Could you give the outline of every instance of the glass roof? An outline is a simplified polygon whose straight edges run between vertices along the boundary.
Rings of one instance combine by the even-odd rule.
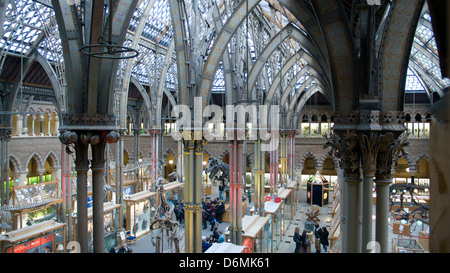
[[[28,54],[32,49],[36,49],[51,62],[60,68],[58,72],[62,77],[64,69],[61,45],[54,13],[49,0],[10,0],[7,4],[2,36],[0,40],[1,55],[0,70],[7,54],[19,56]],[[174,34],[172,27],[169,4],[168,0],[141,0],[131,19],[126,44],[130,44],[130,40],[133,36],[138,24],[139,19],[143,14],[148,3],[154,2],[144,28],[139,50],[142,53],[132,71],[133,76],[145,85],[154,85],[154,81],[160,72],[165,58],[164,52],[169,46]],[[431,17],[426,10],[422,15],[417,28],[416,35],[411,53],[410,64],[406,81],[406,92],[440,91],[450,86],[450,80],[441,77],[438,52],[431,24]],[[246,23],[241,26],[242,38],[247,39],[251,61],[254,63],[271,38],[271,33],[275,33],[290,23],[290,15],[283,10],[277,10],[271,1],[262,0],[255,11]],[[286,39],[274,52],[266,64],[266,70],[268,74],[268,82],[271,83],[289,57],[300,49],[301,45],[292,39]],[[203,53],[207,54],[213,43],[215,29],[213,20],[211,3],[207,0],[198,0],[199,6],[199,36],[207,40]],[[231,16],[233,9],[241,2],[238,0],[217,1],[222,17],[223,24]],[[177,89],[176,62],[173,56],[166,78],[166,88],[173,91]],[[299,89],[302,83],[306,81],[306,75],[299,79],[295,77],[308,63],[302,58],[288,73],[288,78],[298,80],[294,89]],[[225,92],[225,85],[223,68],[221,64],[214,79],[213,92]],[[191,0],[184,2],[188,15],[191,11]],[[248,72],[244,69],[241,76],[245,81]],[[263,82],[258,84],[268,91]],[[267,30],[267,25],[274,27],[271,31]],[[246,30],[247,22],[250,27],[247,34]],[[264,23],[259,19],[266,18]],[[254,29],[259,31],[253,34]]]
[[[426,83],[430,90],[443,92],[441,91],[450,86],[450,80],[442,77],[439,60],[437,45],[431,23],[431,17],[428,11],[425,10],[420,18],[411,52],[410,63],[410,68],[408,72],[406,83],[406,92],[416,91],[421,92],[426,91],[421,82]],[[417,73],[411,71],[413,66]],[[421,77],[421,80],[420,80],[415,77]],[[436,90],[437,87],[441,90]]]

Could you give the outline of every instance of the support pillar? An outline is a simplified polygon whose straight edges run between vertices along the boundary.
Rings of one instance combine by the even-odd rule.
[[[344,177],[344,181],[346,184],[346,200],[345,215],[347,220],[344,232],[343,251],[345,253],[358,253],[360,248],[360,242],[358,234],[359,218],[358,208],[360,207],[360,195],[359,193],[360,189],[361,179],[353,179],[348,177]]]
[[[288,166],[288,170],[289,176],[292,180],[294,176],[294,170],[295,146],[295,131],[291,131],[289,134],[289,139],[288,158],[288,162],[289,160]]]
[[[361,150],[361,161],[363,174],[362,195],[362,244],[361,246],[362,252],[370,253],[372,248],[368,248],[368,244],[373,240],[372,236],[373,232],[373,222],[372,218],[373,210],[373,180],[375,176],[376,168],[376,161],[382,138],[378,132],[370,131],[358,133],[358,139]]]
[[[123,204],[123,160],[124,140],[123,135],[125,130],[121,130],[123,131],[120,131],[120,137],[118,141],[115,145],[115,156],[116,160],[115,173],[115,186],[116,204]]]
[[[0,131],[1,145],[1,157],[0,161],[1,165],[1,191],[0,189],[1,195],[1,200],[0,205],[7,205],[9,202],[10,191],[9,184],[10,179],[9,178],[10,174],[9,169],[10,169],[9,162],[10,153],[9,152],[9,146],[11,137],[12,129],[3,129]],[[6,180],[6,184],[2,183]]]
[[[403,148],[410,144],[408,143],[406,134],[401,135],[406,129],[403,131],[387,131],[381,138],[380,146],[377,157],[377,171],[375,175],[376,192],[377,196],[376,201],[376,233],[375,237],[380,247],[381,253],[387,253],[389,248],[390,242],[388,238],[388,232],[390,228],[388,223],[389,211],[389,186],[392,182],[392,168],[394,170],[399,158],[404,152]]]
[[[389,186],[392,182],[392,179],[375,179],[376,189],[376,236],[376,240],[379,244],[381,253],[388,253],[389,241],[388,235],[389,233],[389,224],[388,220],[389,214]]]
[[[185,190],[184,194],[185,208],[185,253],[202,253],[202,199],[203,189],[202,178],[203,164],[202,166],[203,158],[203,149],[206,142],[203,140],[191,140],[194,139],[186,135],[191,133],[185,131],[183,140],[184,147],[185,169]]]
[[[89,169],[88,150],[88,144],[85,144],[78,140],[75,144],[76,157],[75,164],[75,168],[77,172],[77,240],[80,245],[80,253],[88,253],[89,249],[88,248],[89,237],[88,236],[88,227],[87,198],[88,191],[87,190],[87,173]]]
[[[91,144],[92,154],[92,163],[91,167],[92,171],[92,182],[93,204],[93,231],[94,253],[104,253],[104,213],[103,208],[104,184],[103,180],[105,172],[105,142],[102,136],[99,136],[100,138],[97,144]]]
[[[279,133],[281,134],[280,161],[281,168],[280,169],[280,182],[283,187],[287,187],[288,173],[288,136],[289,132],[287,130],[283,130]]]
[[[279,167],[278,154],[278,147],[274,145],[278,145],[278,142],[274,143],[272,142],[268,145],[271,145],[270,150],[270,193],[272,197],[276,196],[278,192],[278,171]]]
[[[265,162],[265,153],[261,151],[261,147],[262,143],[261,139],[258,139],[254,145],[254,163],[255,161],[254,176],[255,194],[254,198],[255,210],[256,214],[260,216],[264,216],[264,201],[265,203],[264,196],[265,195],[264,188],[264,184]]]
[[[242,245],[242,168],[243,146],[243,140],[237,140],[236,133],[234,139],[229,141],[230,175],[230,237],[232,243],[238,245]]]
[[[147,188],[152,190],[150,191],[156,191],[155,183],[156,183],[158,176],[158,172],[159,172],[158,168],[159,160],[159,144],[158,146],[159,138],[159,129],[151,129],[150,128],[149,133],[151,137],[151,185],[147,185]]]
[[[358,253],[360,250],[359,224],[360,219],[359,215],[360,199],[360,186],[361,182],[360,173],[360,149],[357,138],[356,131],[344,130],[337,130],[336,129],[328,136],[326,136],[327,142],[324,146],[324,148],[333,147],[329,154],[336,157],[339,161],[340,168],[343,170],[344,190],[344,214],[342,220],[342,253]],[[345,124],[343,128],[349,128]],[[339,124],[336,128],[339,129]]]
[[[77,240],[80,244],[80,252],[85,253],[89,252],[88,245],[89,240],[88,229],[87,196],[87,173],[89,169],[88,149],[90,145],[92,149],[93,193],[93,229],[94,253],[104,253],[104,224],[103,201],[103,181],[105,166],[105,160],[104,155],[106,142],[111,143],[116,143],[120,136],[117,132],[113,131],[109,132],[103,131],[80,131],[76,132],[66,131],[61,134],[59,138],[62,144],[75,144],[77,179]]]

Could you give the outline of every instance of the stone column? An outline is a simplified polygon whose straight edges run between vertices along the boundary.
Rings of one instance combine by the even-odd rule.
[[[379,133],[371,131],[364,132],[360,132],[358,136],[359,143],[361,151],[361,160],[363,175],[362,214],[362,252],[370,252],[370,249],[367,249],[367,245],[373,240],[372,236],[373,232],[372,216],[373,212],[373,181],[376,170],[376,160],[381,140]]]
[[[55,126],[54,127],[54,132],[53,130],[52,135],[56,135],[54,136],[58,135],[59,129],[59,118],[57,114],[55,114],[54,119]]]
[[[358,235],[359,217],[360,198],[359,187],[361,183],[360,172],[360,149],[357,138],[356,131],[347,130],[336,130],[327,137],[326,135],[327,141],[323,148],[333,147],[329,154],[335,156],[338,160],[341,168],[344,172],[343,176],[344,184],[344,214],[342,217],[342,222],[344,222],[342,233],[342,253],[358,253],[360,250],[360,239]],[[339,123],[337,127],[339,129]]]
[[[44,135],[43,130],[43,125],[44,115],[42,114],[40,114],[38,119],[39,123],[39,133],[36,135],[41,136],[43,136]]]
[[[35,127],[36,115],[32,114],[34,115],[31,115],[31,121],[32,119],[31,128],[31,133],[28,135],[33,136],[37,135],[35,133]]]
[[[18,171],[20,172],[15,172],[11,173],[11,175],[15,184],[14,183],[14,187],[21,187],[26,186],[26,181],[28,172],[24,171],[25,172],[22,172]]]
[[[13,136],[21,136],[23,132],[22,133],[23,127],[23,115],[19,114],[17,114],[16,117],[16,121],[15,128],[16,126]]]
[[[387,253],[388,251],[390,242],[388,238],[388,232],[390,228],[388,223],[389,209],[389,186],[392,182],[392,170],[397,163],[399,157],[404,153],[405,153],[403,149],[408,145],[406,133],[402,135],[403,131],[388,131],[382,136],[380,146],[377,157],[377,171],[375,175],[376,192],[377,196],[376,201],[376,234],[375,238],[379,245],[381,253]]]
[[[50,136],[52,135],[51,130],[51,117],[52,117],[51,113],[47,113],[47,133],[46,131],[45,135]]]
[[[20,128],[21,132],[21,135],[26,135],[24,136],[28,135],[28,127],[27,129],[28,124],[26,123],[28,123],[28,119],[29,115],[24,115],[22,116],[23,118],[23,126],[24,127]]]
[[[450,206],[450,168],[447,166],[450,161],[450,155],[448,141],[448,137],[450,134],[450,101],[448,92],[442,99],[432,107],[433,122],[431,123],[430,138],[430,176],[431,180],[430,191],[430,226],[431,230],[430,239],[430,253],[446,253],[450,252],[450,235],[448,228],[450,225],[450,213],[444,213]],[[438,5],[437,1],[434,5]]]

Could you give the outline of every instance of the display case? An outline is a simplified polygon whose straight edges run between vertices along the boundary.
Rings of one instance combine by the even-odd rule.
[[[393,238],[392,241],[392,252],[395,253],[424,253],[424,249],[423,248],[417,240],[412,238]]]
[[[283,189],[279,189],[277,197],[281,198],[282,210],[281,224],[282,234],[285,235],[287,230],[291,224],[293,219],[292,210],[292,202],[291,197],[292,191],[291,189],[281,188]]]
[[[291,211],[292,217],[297,213],[298,207],[300,200],[299,184],[297,180],[293,180],[289,179],[287,184],[287,188],[290,189],[291,189],[291,196],[290,194],[291,200]]]
[[[139,238],[149,233],[150,231],[150,225],[155,218],[155,202],[156,192],[144,191],[138,193],[127,196],[124,200],[126,204],[126,230],[130,232],[133,237]]]
[[[282,238],[281,220],[282,218],[282,204],[271,199],[271,200],[265,202],[264,208],[265,212],[265,217],[269,217],[268,234],[268,252],[273,253],[277,250]]]
[[[268,217],[264,217],[256,215],[248,216],[250,215],[245,215],[242,219],[242,232],[243,230],[242,238],[243,244],[246,248],[245,253],[269,253],[269,223],[270,219]]]
[[[241,246],[226,242],[222,242],[224,243],[214,243],[204,252],[207,253],[243,253],[245,249],[245,246]]]
[[[317,205],[321,207],[328,205],[329,201],[329,184],[327,180],[318,172],[308,180],[307,185],[307,203],[311,205]]]
[[[60,185],[60,180],[55,181],[41,183],[20,187],[14,188],[11,195],[12,201],[12,205],[8,209],[11,213],[13,221],[13,229],[18,229],[51,219],[56,218],[58,214],[58,205],[63,202]]]
[[[2,234],[1,245],[1,253],[48,253],[63,252],[66,248],[65,242],[66,224],[56,222],[52,220],[49,220],[6,233]]]
[[[167,201],[172,203],[176,206],[177,202],[181,202],[184,198],[184,183],[181,183],[177,181],[173,182],[171,182],[163,185],[164,193]],[[159,204],[159,200],[158,199],[157,204]]]
[[[132,194],[133,194],[139,191],[139,181],[138,177],[137,172],[133,171],[128,171],[124,170],[123,173],[123,177],[122,181],[123,185],[123,195],[126,196]],[[115,189],[116,186],[116,177],[115,170],[111,170],[109,177],[110,177],[109,185]],[[111,199],[109,200],[114,200],[115,196],[115,190],[112,193]]]
[[[120,246],[122,241],[120,239],[119,233],[122,228],[122,214],[121,205],[113,202],[108,202],[103,204],[104,218],[104,248],[105,252],[109,251],[112,248],[116,248]],[[89,252],[93,252],[93,213],[92,208],[88,208],[88,238]],[[77,218],[74,214],[72,221],[73,225],[74,239],[76,242],[77,238]]]

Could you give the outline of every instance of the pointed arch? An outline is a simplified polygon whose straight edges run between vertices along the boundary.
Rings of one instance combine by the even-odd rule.
[[[10,168],[15,172],[21,172],[26,171],[23,168],[21,163],[17,156],[11,153],[10,154]]]
[[[52,163],[52,168],[61,168],[60,161],[56,155],[53,151],[51,151],[46,155],[44,163],[44,165],[46,161],[50,158]]]

